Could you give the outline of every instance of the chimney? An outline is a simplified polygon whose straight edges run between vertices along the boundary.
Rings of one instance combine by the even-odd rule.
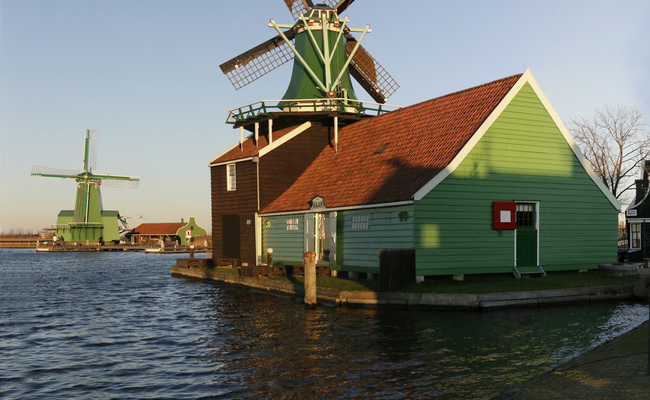
[[[184,218],[181,218],[181,224],[185,223],[184,222]]]
[[[643,179],[635,181],[636,187],[636,198],[635,202],[637,203],[643,199],[648,189],[648,183],[649,183],[648,179],[650,168],[650,160],[642,160],[643,166]]]

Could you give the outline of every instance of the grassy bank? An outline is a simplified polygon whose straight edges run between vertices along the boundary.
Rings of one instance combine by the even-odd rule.
[[[635,284],[640,278],[636,276],[618,278],[601,276],[596,270],[587,272],[549,272],[546,277],[527,277],[517,280],[511,276],[498,275],[494,276],[472,277],[462,281],[454,281],[449,277],[425,281],[421,284],[405,285],[394,291],[403,292],[428,293],[461,293],[472,294],[525,291],[574,288],[583,287],[610,286],[630,284]],[[319,287],[343,291],[376,291],[378,287],[378,281],[344,279],[329,277],[317,277],[317,283]],[[277,281],[295,283],[304,283],[304,277],[291,277],[277,276],[271,279]],[[216,268],[220,273],[239,276],[239,269],[225,268]]]
[[[549,272],[546,277],[524,277],[518,280],[511,276],[504,276],[484,277],[462,281],[444,280],[438,280],[426,281],[422,284],[404,285],[399,291],[407,292],[446,293],[474,293],[478,294],[486,293],[562,289],[585,287],[610,286],[619,285],[634,284],[641,279],[637,276],[619,277],[609,277],[601,276],[597,271],[581,272],[566,271],[568,272]]]

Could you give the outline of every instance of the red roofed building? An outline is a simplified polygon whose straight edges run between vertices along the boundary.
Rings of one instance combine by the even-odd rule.
[[[129,235],[131,238],[139,244],[143,244],[149,242],[153,239],[171,240],[181,245],[188,245],[188,240],[198,236],[203,237],[207,236],[207,231],[196,224],[195,217],[190,217],[188,222],[184,222],[182,218],[180,222],[162,223],[142,223],[132,230]]]
[[[516,273],[593,269],[600,263],[616,261],[618,202],[594,175],[567,130],[529,71],[350,124],[337,130],[336,121],[315,120],[277,130],[251,136],[211,162],[213,229],[215,258],[239,258],[246,263],[263,263],[267,248],[272,248],[274,264],[301,264],[304,251],[316,251],[320,262],[329,264],[333,270],[372,274],[378,273],[378,254],[381,249],[415,248],[416,276],[494,273]]]

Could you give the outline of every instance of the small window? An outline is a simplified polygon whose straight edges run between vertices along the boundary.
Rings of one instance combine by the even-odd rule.
[[[641,247],[641,224],[639,223],[631,223],[630,226],[630,249],[640,249]]]
[[[236,171],[235,164],[228,164],[227,167],[227,190],[230,191],[235,191],[236,189]]]
[[[352,216],[352,230],[355,231],[368,230],[369,224],[369,215],[365,214],[367,215],[356,215]]]
[[[298,231],[299,229],[299,219],[297,218],[293,218],[291,219],[287,219],[287,231]]]
[[[516,209],[516,227],[535,227],[535,206],[532,204],[517,204]]]

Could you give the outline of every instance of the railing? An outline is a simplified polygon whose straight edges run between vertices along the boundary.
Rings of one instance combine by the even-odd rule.
[[[314,112],[331,111],[341,113],[363,116],[374,116],[379,115],[399,109],[399,106],[339,98],[326,99],[320,98],[318,99],[273,100],[263,100],[233,109],[228,112],[226,123],[233,124],[252,119],[268,114],[275,111],[290,112]]]
[[[103,224],[99,222],[71,222],[67,224],[59,224],[51,225],[52,229],[59,229],[82,228],[99,228],[103,227]]]

